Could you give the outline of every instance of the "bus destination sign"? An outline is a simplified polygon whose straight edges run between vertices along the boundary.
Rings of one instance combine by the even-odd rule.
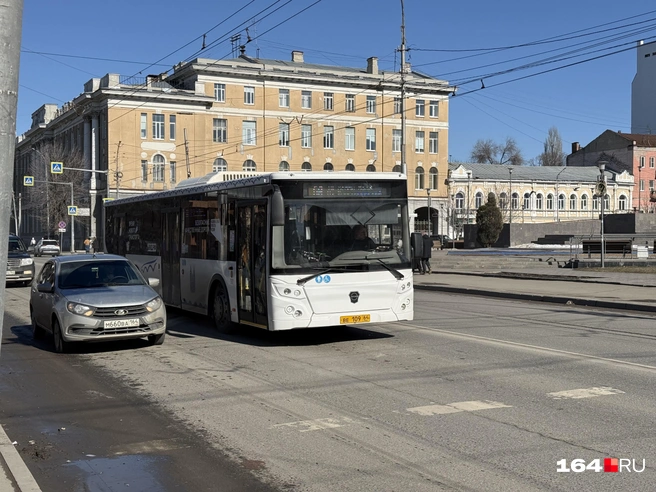
[[[372,197],[383,198],[391,196],[391,187],[389,183],[383,183],[369,182],[367,183],[341,182],[315,183],[307,182],[304,185],[304,198],[313,197]]]

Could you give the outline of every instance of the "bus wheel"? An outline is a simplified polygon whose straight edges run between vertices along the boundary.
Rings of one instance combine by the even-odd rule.
[[[229,332],[234,328],[230,318],[230,307],[228,295],[223,287],[220,285],[215,288],[212,306],[212,315],[216,328],[220,332],[225,333]]]

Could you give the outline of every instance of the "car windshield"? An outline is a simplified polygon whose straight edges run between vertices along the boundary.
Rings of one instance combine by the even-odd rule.
[[[10,239],[9,242],[8,250],[9,252],[16,251],[25,251],[25,247],[21,239]]]
[[[123,260],[107,260],[99,261],[95,261],[62,263],[60,267],[59,276],[59,287],[63,289],[86,288],[92,288],[122,285],[144,285],[143,277],[137,272],[130,262]]]

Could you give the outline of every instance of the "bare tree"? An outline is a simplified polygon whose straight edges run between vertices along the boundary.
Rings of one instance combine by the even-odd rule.
[[[550,127],[547,138],[544,143],[544,152],[537,157],[538,161],[541,166],[563,166],[566,156],[563,150],[562,140],[556,127]]]
[[[42,226],[48,236],[53,235],[57,230],[59,220],[68,222],[68,207],[71,203],[71,183],[72,183],[74,204],[80,206],[88,206],[89,198],[85,184],[89,178],[84,172],[67,169],[61,174],[52,174],[50,162],[62,162],[64,167],[77,169],[84,168],[84,157],[78,149],[67,149],[59,142],[48,142],[35,149],[35,158],[31,166],[31,172],[36,181],[34,188],[30,193],[29,206],[36,211]]]
[[[481,163],[507,165],[522,165],[524,160],[515,140],[511,137],[507,137],[505,142],[501,144],[496,143],[490,139],[486,140],[478,140],[474,146],[470,154],[472,162]]]

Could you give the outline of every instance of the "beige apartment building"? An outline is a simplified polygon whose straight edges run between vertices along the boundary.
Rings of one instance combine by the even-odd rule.
[[[447,204],[448,97],[456,90],[445,82],[408,70],[403,74],[379,70],[377,58],[366,59],[366,69],[307,64],[301,51],[293,51],[290,61],[251,58],[244,54],[232,60],[198,59],[174,66],[172,72],[135,79],[113,74],[87,81],[81,94],[61,107],[46,104],[34,112],[32,127],[17,139],[15,189],[22,189],[22,176],[32,173],[42,145],[56,140],[71,151],[77,149],[83,156],[84,166],[88,171],[86,195],[91,218],[77,221],[83,229],[75,237],[101,236],[102,198],[129,195],[173,188],[179,181],[217,171],[246,172],[270,172],[282,170],[313,172],[367,171],[372,172],[402,172],[402,109],[401,84],[405,86],[405,153],[411,208],[419,221],[428,219],[427,206],[430,200],[434,225],[440,220],[440,202]],[[30,236],[43,232],[42,211],[29,209],[29,189],[24,204],[25,213],[21,235]]]

